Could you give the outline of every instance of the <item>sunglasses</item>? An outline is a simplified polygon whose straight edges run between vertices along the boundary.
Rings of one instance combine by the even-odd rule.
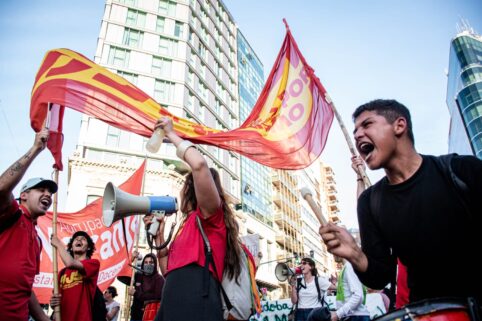
[[[307,262],[302,261],[301,264],[303,265],[310,264]]]

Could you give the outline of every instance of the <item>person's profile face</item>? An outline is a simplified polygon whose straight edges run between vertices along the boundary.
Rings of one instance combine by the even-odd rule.
[[[378,114],[374,111],[363,111],[355,120],[355,126],[354,135],[356,147],[361,157],[371,170],[377,169],[383,167],[389,159],[393,151],[396,147],[396,138],[394,130],[394,125],[388,122],[384,116]]]

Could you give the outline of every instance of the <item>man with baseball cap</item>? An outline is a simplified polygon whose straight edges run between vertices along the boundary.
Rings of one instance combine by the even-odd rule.
[[[31,178],[21,187],[19,199],[15,199],[12,192],[15,187],[20,181],[30,165],[45,147],[48,139],[48,130],[44,129],[36,134],[33,146],[17,161],[8,168],[0,177],[0,257],[8,259],[8,263],[0,264],[0,314],[2,319],[13,321],[26,321],[29,314],[37,320],[49,320],[46,314],[42,310],[32,289],[35,275],[39,273],[40,257],[42,245],[35,228],[38,217],[44,215],[52,203],[52,196],[57,190],[57,184],[53,181],[41,178]]]

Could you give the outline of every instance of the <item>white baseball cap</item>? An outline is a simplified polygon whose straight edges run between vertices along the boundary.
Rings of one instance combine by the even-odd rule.
[[[58,188],[57,184],[54,181],[46,179],[39,177],[35,177],[37,178],[30,178],[22,187],[20,191],[20,193],[22,193],[28,190],[38,188],[44,187],[48,188],[51,193],[53,194],[57,192]]]

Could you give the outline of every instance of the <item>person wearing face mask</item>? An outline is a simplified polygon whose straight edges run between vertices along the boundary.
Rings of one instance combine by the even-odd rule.
[[[64,243],[55,236],[52,236],[51,243],[57,249],[61,259],[65,266],[59,273],[59,294],[52,296],[50,303],[53,308],[59,305],[61,306],[61,321],[92,321],[92,315],[93,299],[96,291],[98,274],[99,274],[100,262],[96,259],[91,258],[95,250],[95,244],[90,236],[85,231],[78,231],[74,233],[69,242],[66,249]]]
[[[52,195],[57,192],[57,184],[53,181],[41,178],[31,178],[21,187],[19,199],[15,200],[12,191],[20,181],[33,161],[45,147],[48,139],[48,130],[44,129],[36,134],[33,146],[17,161],[8,168],[0,177],[0,256],[9,262],[0,265],[0,316],[1,320],[22,321],[27,320],[29,313],[35,320],[48,320],[47,316],[42,310],[32,289],[35,275],[39,273],[40,256],[42,245],[35,228],[39,216],[45,215],[52,202]]]
[[[302,278],[298,279],[293,277],[290,282],[291,288],[290,295],[292,303],[296,306],[295,321],[306,321],[311,311],[314,309],[323,306],[323,295],[329,290],[336,290],[336,287],[326,278],[318,275],[315,261],[312,259],[307,257],[302,259],[301,264],[301,268]]]
[[[159,274],[157,264],[157,259],[155,255],[149,252],[143,259],[141,266],[141,270],[135,274],[135,287],[130,287],[128,293],[134,297],[134,299],[143,303],[143,311],[142,321],[153,321],[160,306],[162,297],[162,292],[164,284],[164,278]]]

